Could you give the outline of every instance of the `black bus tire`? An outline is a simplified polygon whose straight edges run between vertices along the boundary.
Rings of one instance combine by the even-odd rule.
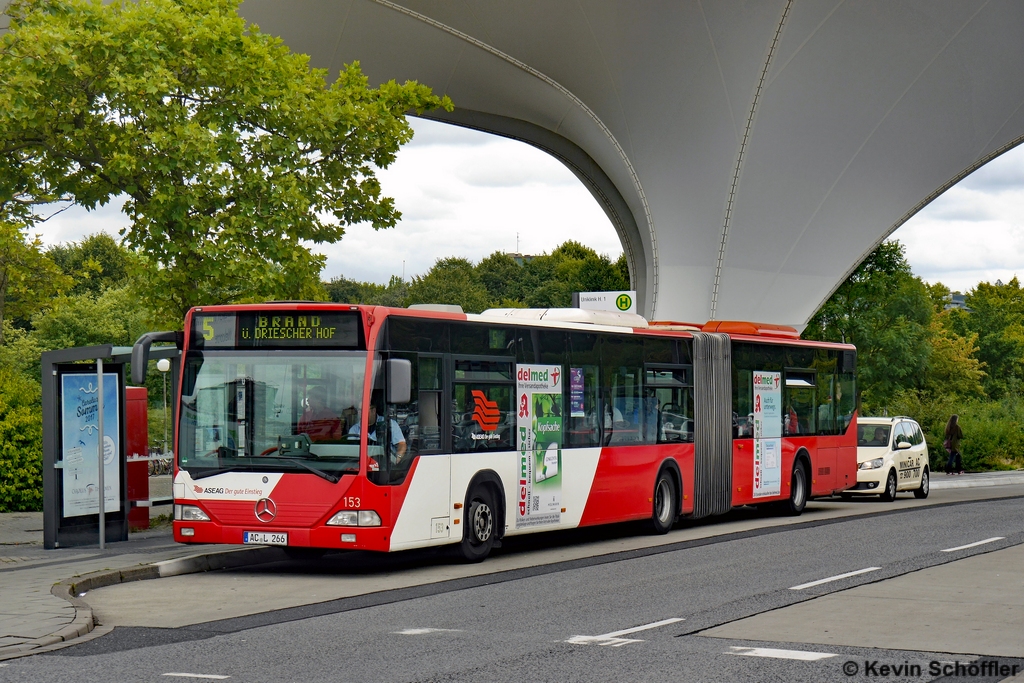
[[[785,514],[792,516],[797,516],[801,515],[806,505],[808,498],[808,491],[806,470],[803,459],[798,459],[794,464],[791,481],[791,490],[789,499],[781,504],[781,511]]]
[[[459,547],[459,553],[463,559],[469,562],[479,562],[484,560],[489,554],[494,544],[497,528],[497,517],[493,494],[488,487],[476,485],[470,494],[463,522],[465,526],[463,539]]]
[[[674,479],[667,469],[663,469],[659,474],[654,486],[653,506],[651,524],[653,531],[658,534],[665,534],[673,527],[678,515],[678,495]]]

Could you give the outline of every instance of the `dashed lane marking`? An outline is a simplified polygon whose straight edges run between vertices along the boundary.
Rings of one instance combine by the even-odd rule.
[[[170,673],[164,673],[163,676],[188,678],[222,680],[230,678],[230,675],[203,674],[191,673],[179,673],[174,672]]]
[[[1000,540],[1004,540],[1005,537],[994,537],[991,538],[956,547],[942,550],[941,552],[952,552],[967,549]]]
[[[784,650],[771,648],[763,648],[730,646],[730,652],[724,653],[733,655],[785,659],[807,661],[816,661],[837,656],[836,654],[819,652],[807,651]]]
[[[595,643],[599,645],[618,647],[631,643],[643,642],[642,640],[634,639],[622,638],[622,636],[679,622],[685,620],[681,618],[671,618],[660,621],[595,636],[573,636],[564,642],[575,644],[590,644]]]
[[[392,634],[407,635],[422,635],[431,633],[446,632],[462,632],[462,630],[456,629],[432,628],[410,628],[394,632]]]
[[[822,579],[792,587],[789,590],[802,590],[811,587],[834,581],[858,575],[882,569],[879,567],[870,567]]]

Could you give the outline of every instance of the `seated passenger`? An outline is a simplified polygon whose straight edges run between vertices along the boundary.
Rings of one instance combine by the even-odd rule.
[[[322,386],[314,386],[308,393],[305,401],[306,407],[298,423],[298,433],[308,434],[311,442],[320,442],[339,441],[342,436],[342,424],[340,419],[327,405],[327,390]]]
[[[390,419],[390,426],[391,435],[390,452],[395,463],[401,462],[406,452],[407,446],[404,435],[396,420]],[[378,440],[384,437],[385,424],[382,416],[378,418],[376,405],[371,403],[369,407],[368,419],[369,429],[367,437],[370,446],[381,445]],[[360,423],[358,419],[349,431],[350,435],[356,436],[360,435]]]
[[[875,446],[887,446],[887,437],[886,430],[882,427],[878,427],[875,431],[874,437],[872,440],[870,445]]]
[[[791,405],[786,408],[784,419],[784,434],[789,435],[795,435],[800,433],[798,415]]]

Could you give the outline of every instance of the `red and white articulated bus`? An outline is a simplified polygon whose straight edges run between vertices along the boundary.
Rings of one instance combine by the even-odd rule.
[[[856,484],[855,351],[853,346],[802,341],[793,328],[740,322],[650,323],[637,315],[569,309],[494,309],[479,315],[463,314],[457,307],[427,306],[406,309],[317,303],[195,307],[186,317],[175,442],[174,538],[183,543],[271,544],[293,549],[354,549],[389,551],[452,544],[469,560],[482,560],[505,536],[645,519],[665,534],[680,517],[701,518],[744,505],[765,504],[799,515],[809,497],[830,495]]]

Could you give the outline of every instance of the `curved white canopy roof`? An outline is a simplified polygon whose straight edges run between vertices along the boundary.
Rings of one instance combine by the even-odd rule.
[[[526,141],[555,155],[577,174],[604,208],[623,241],[643,312],[648,318],[686,320],[743,319],[801,326],[866,254],[917,211],[966,174],[1024,140],[1024,39],[1024,3],[920,0],[718,1],[508,0],[246,0],[241,14],[330,70],[358,59],[371,81],[417,79],[452,97],[458,109],[442,119]]]

